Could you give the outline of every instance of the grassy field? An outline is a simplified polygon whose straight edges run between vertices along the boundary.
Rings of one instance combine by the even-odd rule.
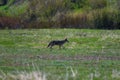
[[[24,30],[0,30],[0,80],[120,80],[120,30],[99,30],[79,29],[34,29],[26,30],[28,29]],[[68,38],[69,42],[64,45],[66,49],[59,49],[59,47],[55,45],[51,51],[49,48],[46,48],[48,44],[51,40],[60,40],[65,38]]]

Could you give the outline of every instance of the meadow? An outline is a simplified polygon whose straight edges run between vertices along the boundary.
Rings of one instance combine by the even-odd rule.
[[[120,80],[120,30],[98,30],[92,29],[94,30],[84,29],[25,29],[23,30],[0,30],[0,80]],[[61,40],[67,38],[68,38],[69,42],[64,45],[66,49],[59,49],[59,47],[58,46],[54,46],[52,50],[46,47],[51,40]]]

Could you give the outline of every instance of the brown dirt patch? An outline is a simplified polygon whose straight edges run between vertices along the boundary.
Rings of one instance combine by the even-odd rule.
[[[103,55],[99,56],[88,56],[80,55],[68,56],[60,55],[56,54],[58,55],[48,54],[40,54],[42,55],[38,55],[37,57],[44,60],[120,60],[120,56],[101,56]]]

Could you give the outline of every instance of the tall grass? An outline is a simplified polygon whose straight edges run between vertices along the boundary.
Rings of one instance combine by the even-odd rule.
[[[97,69],[94,70],[88,73],[88,72],[84,74],[80,73],[77,72],[79,72],[78,70],[71,67],[67,67],[66,70],[66,72],[62,74],[59,74],[59,75],[48,72],[46,73],[42,73],[39,71],[34,71],[30,72],[26,71],[17,71],[13,73],[5,73],[2,71],[0,71],[0,80],[52,80],[50,79],[55,80],[77,80],[81,79],[92,80],[96,79],[99,80],[103,79],[114,80],[112,79],[117,80],[119,80],[120,78],[120,71],[115,69],[113,69],[110,73],[110,74],[103,73]],[[83,75],[84,75],[84,77],[80,76]]]
[[[38,71],[29,72],[23,71],[18,72],[18,71],[14,73],[6,73],[2,72],[0,75],[0,80],[47,80],[46,77],[46,75]]]

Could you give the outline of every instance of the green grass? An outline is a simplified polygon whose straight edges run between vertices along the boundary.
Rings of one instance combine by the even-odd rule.
[[[15,73],[19,72],[20,75],[21,71],[30,73],[28,72],[40,71],[40,72],[45,74],[47,80],[107,80],[119,80],[120,78],[119,76],[120,74],[120,31],[118,30],[99,30],[79,29],[33,29],[29,30],[25,29],[27,30],[0,30],[0,74],[6,73],[6,76],[12,77],[7,74],[9,73],[14,75]],[[69,42],[64,45],[66,49],[59,49],[58,46],[54,46],[52,50],[48,48],[46,48],[48,44],[51,40],[60,40],[65,38],[68,38]],[[10,78],[12,79],[10,80],[16,80],[14,79]],[[2,80],[1,78],[0,76],[0,80]],[[5,79],[8,80],[10,79]],[[32,79],[35,80],[37,79]]]

